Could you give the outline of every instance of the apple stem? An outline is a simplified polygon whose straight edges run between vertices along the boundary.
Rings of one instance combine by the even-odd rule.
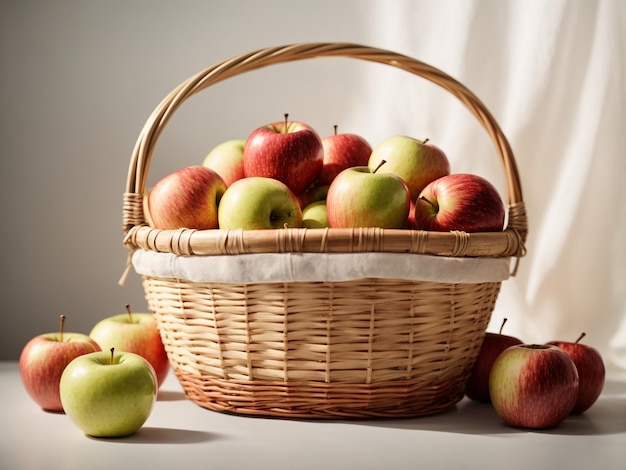
[[[113,365],[114,355],[115,348],[113,346],[110,350],[110,365]]]
[[[60,341],[63,342],[64,327],[65,319],[66,318],[65,315],[61,314],[60,317]]]
[[[436,210],[438,210],[438,206],[432,202],[424,196],[422,196],[418,199],[425,201],[427,203]]]
[[[376,173],[381,167],[383,165],[386,163],[386,160],[381,160],[381,161],[378,165],[373,171],[372,173]]]
[[[584,333],[583,331],[581,334],[575,342],[575,343],[579,343],[579,341],[581,341],[586,335],[585,331]]]
[[[503,328],[506,323],[508,320],[507,318],[503,318],[502,324],[501,324],[499,332],[500,336],[502,334]]]
[[[338,125],[334,125],[333,127],[334,131],[334,135],[337,135],[338,131]]]
[[[125,306],[128,313],[130,323],[134,322],[133,321],[132,318],[132,314],[131,309],[129,304],[126,304]]]
[[[287,132],[288,122],[288,118],[289,114],[287,113],[285,113],[284,116],[285,132]]]

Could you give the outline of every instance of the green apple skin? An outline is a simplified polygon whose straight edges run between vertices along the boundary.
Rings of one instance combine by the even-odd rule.
[[[336,176],[329,188],[326,200],[328,220],[331,228],[381,227],[380,228],[396,229],[405,227],[407,223],[409,210],[411,203],[409,190],[403,180],[395,174],[389,173],[375,173],[366,166],[349,168],[344,170]]]
[[[532,429],[545,429],[557,426],[570,414],[578,398],[579,376],[573,360],[563,351],[554,345],[519,344],[508,347],[498,356],[492,366],[489,376],[489,393],[494,409],[508,426]]]
[[[450,174],[450,166],[448,158],[440,148],[424,141],[403,135],[394,135],[385,139],[373,148],[368,164],[369,168],[373,170],[384,160],[385,162],[376,173],[392,173],[398,175],[406,182],[411,194],[411,199],[415,201],[425,186],[429,183],[443,176]]]
[[[63,408],[60,397],[59,387],[61,375],[68,364],[75,358],[85,354],[100,351],[100,346],[86,334],[69,332],[54,332],[38,335],[29,340],[22,350],[19,360],[19,369],[22,382],[29,396],[43,409],[47,411],[62,412]]]
[[[233,139],[222,142],[211,149],[204,159],[202,165],[211,169],[220,175],[228,187],[235,181],[244,177],[243,156],[243,152],[245,144],[245,139]]]
[[[314,202],[321,201],[325,201],[329,189],[329,185],[315,185],[304,192],[297,195],[298,201],[301,208],[303,209]]]
[[[306,228],[325,228],[330,227],[328,220],[326,201],[317,201],[310,204],[303,209],[303,226]]]
[[[237,229],[252,230],[286,228],[297,228],[302,227],[302,210],[294,193],[282,182],[272,178],[262,177],[247,177],[233,183],[226,191],[222,197],[218,210],[219,229]]]
[[[66,414],[86,435],[96,437],[124,437],[132,434],[141,428],[150,415],[157,397],[158,386],[155,372],[151,365],[139,355],[126,352],[115,352],[112,357],[111,351],[101,351],[80,356],[68,364],[61,377],[60,386],[61,400]]]
[[[149,313],[138,313],[132,312],[131,314],[125,313],[112,316],[99,321],[92,329],[89,335],[94,341],[98,343],[103,351],[109,351],[112,347],[117,351],[139,354],[148,361],[156,372],[159,386],[163,383],[170,369],[169,361],[153,314]]]

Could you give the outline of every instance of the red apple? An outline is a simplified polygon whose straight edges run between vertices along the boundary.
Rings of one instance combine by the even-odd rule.
[[[19,360],[19,369],[22,382],[28,394],[42,409],[50,411],[63,411],[60,395],[60,379],[65,368],[72,360],[79,356],[90,353],[100,351],[99,345],[85,334],[68,332],[64,332],[65,315],[61,315],[60,320],[61,326],[59,332],[41,334],[31,339],[22,350]]]
[[[493,364],[499,355],[506,349],[511,346],[524,343],[516,337],[501,334],[507,320],[505,317],[498,333],[486,332],[481,348],[473,366],[470,376],[466,384],[466,395],[471,399],[476,401],[487,402],[491,401],[489,393],[489,377]]]
[[[490,395],[492,404],[497,413],[507,425],[532,429],[541,429],[553,427],[561,423],[571,412],[577,399],[579,380],[577,369],[571,358],[559,347],[548,345],[522,344],[509,347],[499,355],[492,367],[489,382]]]
[[[176,229],[180,228],[201,229],[212,229],[218,227],[217,208],[220,199],[226,189],[225,181],[214,171],[201,165],[187,167],[182,168],[166,176],[157,182],[149,193],[146,206],[146,216],[151,226],[162,229]]]
[[[605,367],[600,353],[594,348],[579,341],[586,335],[583,332],[580,337],[574,342],[560,341],[555,341],[548,343],[558,347],[567,353],[573,361],[576,366],[579,376],[579,390],[577,400],[572,411],[573,414],[579,414],[584,412],[594,404],[601,393],[605,382]]]
[[[278,180],[287,185],[294,194],[300,194],[310,187],[317,178],[323,166],[323,147],[319,135],[307,124],[300,122],[287,120],[289,115],[285,115],[285,121],[272,123],[261,127],[253,131],[246,140],[243,159],[245,177],[265,177]]]
[[[415,201],[425,186],[432,181],[450,173],[450,166],[448,158],[440,148],[429,143],[427,139],[423,141],[412,137],[401,135],[395,135],[386,138],[373,148],[367,165],[372,169],[376,168],[382,160],[387,161],[381,171],[394,173],[402,178],[406,183],[411,193],[411,199]]]
[[[419,229],[433,231],[448,231],[483,232],[502,231],[504,227],[505,209],[503,202],[496,188],[486,179],[477,175],[460,173],[444,176],[428,184],[423,190],[415,203],[415,224]]]
[[[327,216],[330,227],[335,228],[375,227],[388,228],[403,228],[406,224],[410,203],[410,193],[404,181],[396,175],[391,173],[378,173],[365,166],[348,168],[335,177],[329,188],[326,200]]]
[[[106,318],[97,323],[92,329],[89,336],[100,345],[102,350],[109,350],[113,348],[120,352],[128,352],[138,354],[148,361],[156,373],[158,385],[162,384],[166,377],[170,368],[168,358],[157,327],[156,321],[152,313],[141,313],[131,312],[130,306],[126,305],[127,312]]]
[[[345,169],[352,167],[363,166],[367,166],[372,150],[370,144],[362,137],[358,135],[350,133],[337,133],[337,126],[334,126],[334,134],[323,138],[322,143],[324,151],[323,165],[317,181],[317,185],[329,185],[338,174]]]

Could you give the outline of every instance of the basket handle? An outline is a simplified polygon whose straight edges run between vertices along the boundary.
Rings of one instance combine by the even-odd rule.
[[[410,57],[390,51],[351,43],[304,43],[261,49],[233,57],[202,70],[182,83],[165,98],[153,112],[142,129],[132,153],[123,205],[123,231],[127,234],[133,227],[146,224],[143,203],[148,171],[155,145],[162,131],[176,110],[192,95],[220,81],[239,74],[270,65],[298,60],[325,57],[340,57],[353,58],[388,65],[401,69],[428,80],[442,87],[462,102],[482,125],[491,138],[500,157],[505,172],[509,213],[507,229],[513,230],[523,246],[527,233],[527,221],[518,169],[510,146],[498,124],[482,102],[468,89],[455,79],[438,69]]]

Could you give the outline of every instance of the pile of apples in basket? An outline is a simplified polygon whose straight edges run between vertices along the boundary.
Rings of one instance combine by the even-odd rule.
[[[147,220],[155,229],[226,229],[339,228],[372,227],[442,231],[459,230],[468,232],[504,230],[505,206],[494,186],[487,179],[471,174],[452,173],[445,153],[433,144],[406,136],[390,136],[373,148],[362,136],[337,132],[322,139],[310,125],[289,120],[286,114],[284,120],[254,129],[247,139],[225,141],[211,150],[201,164],[180,169],[159,180],[144,199]],[[21,379],[28,394],[42,409],[63,412],[87,435],[101,437],[126,436],[134,433],[147,421],[170,366],[152,313],[132,313],[127,305],[127,313],[101,320],[89,334],[64,332],[62,315],[60,332],[37,335],[24,346],[19,363]],[[487,332],[465,390],[471,400],[490,403],[505,424],[515,427],[541,429],[556,426],[571,415],[584,412],[595,403],[603,388],[606,373],[599,351],[579,341],[557,341],[546,344],[529,344],[508,335]]]

